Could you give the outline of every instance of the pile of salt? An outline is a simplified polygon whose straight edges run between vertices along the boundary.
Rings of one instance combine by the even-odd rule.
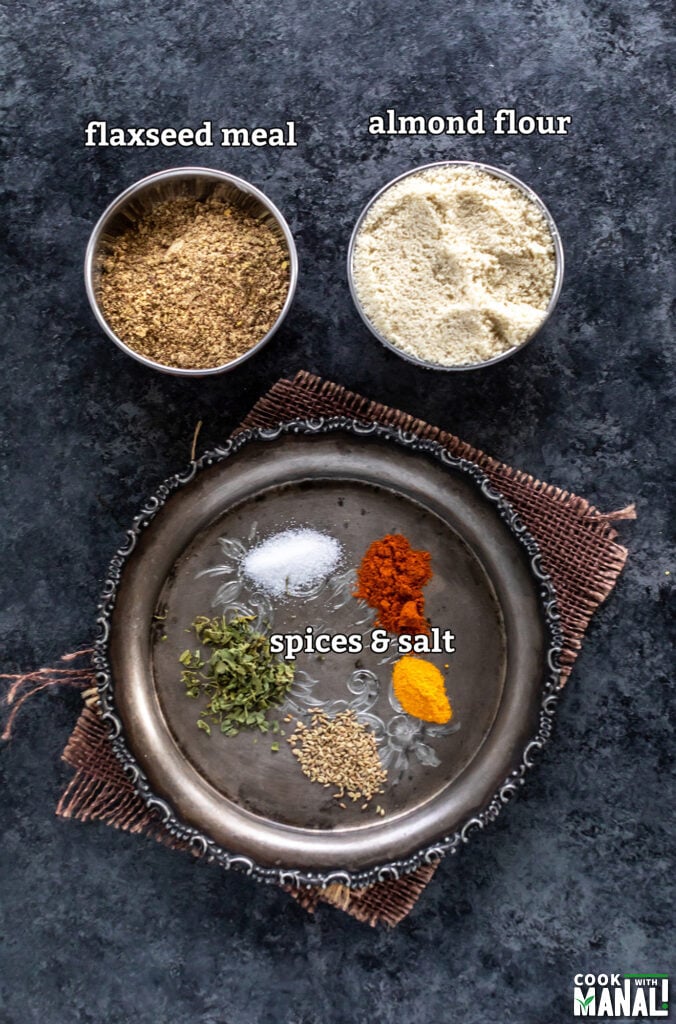
[[[313,591],[335,570],[341,560],[342,548],[336,538],[308,528],[297,528],[283,531],[270,537],[247,554],[242,563],[242,573],[259,588],[274,597],[291,596],[311,596]]]

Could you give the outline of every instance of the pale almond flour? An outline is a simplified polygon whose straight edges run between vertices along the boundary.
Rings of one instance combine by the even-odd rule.
[[[407,177],[386,191],[367,214],[356,240],[353,263],[355,287],[364,311],[378,332],[399,349],[426,362],[449,366],[484,362],[530,338],[544,320],[555,281],[555,254],[551,231],[541,209],[516,186],[481,169],[452,165],[432,168]]]

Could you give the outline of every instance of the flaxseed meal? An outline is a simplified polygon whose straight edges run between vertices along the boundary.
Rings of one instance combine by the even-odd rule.
[[[270,331],[283,307],[289,290],[289,255],[284,243],[267,221],[215,198],[200,202],[186,196],[158,202],[124,233],[113,240],[101,266],[100,305],[112,329],[132,349],[157,363],[178,368],[203,369],[220,366],[246,353]]]
[[[527,340],[544,320],[555,282],[555,254],[551,231],[543,212],[520,188],[486,171],[462,165],[432,167],[406,177],[383,193],[365,217],[355,243],[353,266],[355,288],[365,313],[378,332],[400,350],[426,362],[444,366],[464,365],[486,361]]]

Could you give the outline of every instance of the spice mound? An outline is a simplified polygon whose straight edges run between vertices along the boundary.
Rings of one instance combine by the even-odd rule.
[[[407,714],[424,721],[443,725],[452,719],[452,709],[445,690],[443,675],[435,665],[423,659],[405,655],[394,664],[392,679],[395,696]]]
[[[374,736],[367,726],[361,724],[353,710],[345,710],[331,719],[322,710],[313,710],[311,726],[305,726],[301,721],[288,740],[304,774],[312,781],[320,783],[326,787],[335,786],[339,791],[333,795],[338,800],[348,798],[354,802],[361,800],[365,801],[364,811],[375,794],[382,793],[387,774],[380,761]]]
[[[196,651],[185,650],[178,659],[184,667],[181,676],[188,697],[208,701],[197,722],[198,727],[210,735],[211,723],[217,725],[226,736],[235,736],[242,728],[258,728],[262,733],[280,731],[278,722],[267,722],[266,711],[281,703],[292,683],[294,675],[294,666],[279,661],[271,652],[268,639],[253,629],[250,617],[240,616],[227,623],[225,616],[212,619],[202,615],[193,622],[192,627],[201,646]]]
[[[486,361],[523,342],[535,332],[545,318],[555,279],[555,252],[550,226],[537,204],[517,186],[482,169],[456,165],[429,168],[410,175],[387,190],[371,207],[356,238],[353,263],[354,281],[361,305],[376,330],[396,347],[420,360],[442,366],[458,366]]]
[[[313,595],[326,578],[335,570],[342,556],[342,547],[336,539],[313,529],[303,528],[286,530],[270,537],[247,554],[242,563],[243,574],[262,590],[275,597],[292,596],[300,597]]]
[[[430,634],[429,624],[424,613],[424,597],[421,589],[432,579],[429,551],[414,550],[407,538],[399,534],[389,534],[371,543],[364,556],[358,570],[356,597],[363,600],[378,612],[376,624],[395,634]]]
[[[289,289],[289,257],[284,243],[266,221],[215,198],[201,202],[186,196],[157,203],[140,217],[127,231],[113,239],[101,265],[100,305],[111,328],[132,350],[165,366],[190,369],[216,368],[244,354],[265,336],[274,325],[284,305]]]

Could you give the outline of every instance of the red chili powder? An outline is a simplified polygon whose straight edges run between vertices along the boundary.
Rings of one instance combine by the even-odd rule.
[[[414,550],[406,537],[400,534],[389,534],[371,543],[364,556],[358,571],[358,586],[354,596],[363,600],[378,612],[376,623],[390,632],[398,634],[429,634],[430,628],[424,613],[424,600],[422,589],[431,579],[433,574],[430,566],[431,556],[426,550]]]

